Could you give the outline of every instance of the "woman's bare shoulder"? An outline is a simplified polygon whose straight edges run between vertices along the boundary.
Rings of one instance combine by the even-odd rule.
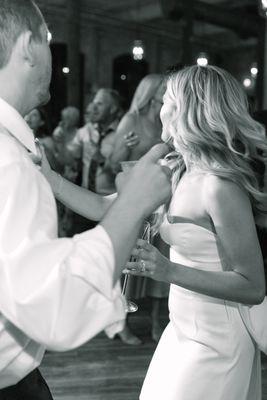
[[[222,177],[212,174],[206,174],[203,178],[202,192],[202,196],[204,204],[206,209],[211,209],[219,207],[228,207],[232,208],[241,207],[250,207],[250,202],[248,194],[242,186],[229,178]]]
[[[122,118],[118,126],[117,131],[125,131],[126,127],[128,129],[132,129],[135,127],[136,123],[136,118],[134,114],[129,112],[127,112]]]

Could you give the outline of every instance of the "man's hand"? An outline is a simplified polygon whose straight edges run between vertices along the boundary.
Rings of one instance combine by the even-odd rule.
[[[127,198],[128,203],[134,203],[135,205],[141,212],[144,217],[150,214],[160,205],[166,202],[171,195],[171,170],[167,167],[159,165],[159,160],[163,158],[169,151],[168,145],[162,144],[157,144],[137,162],[130,172],[119,174],[116,180],[118,190],[120,198]]]

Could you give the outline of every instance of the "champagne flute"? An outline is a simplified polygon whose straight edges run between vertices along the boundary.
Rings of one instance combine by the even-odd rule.
[[[124,296],[125,300],[125,311],[128,313],[132,313],[137,311],[138,309],[138,305],[132,301],[128,299],[125,298],[125,295],[129,279],[129,274],[126,273],[124,276],[124,282],[123,280],[122,290],[121,294]],[[122,161],[120,164],[123,172],[126,172],[130,170],[136,163],[136,161]],[[130,258],[130,262],[133,261],[135,261],[135,257],[131,256]]]
[[[150,243],[151,237],[151,227],[150,222],[146,220],[144,223],[143,231],[142,235],[142,239],[148,241],[146,242]],[[127,313],[132,313],[137,311],[138,309],[138,305],[131,300],[127,299],[125,301],[125,309]],[[122,289],[122,295],[125,296],[126,291],[129,278],[129,274],[125,273]],[[133,256],[131,256],[130,261],[136,261],[136,258]]]
[[[147,241],[149,244],[151,241],[151,218],[157,214],[161,208],[163,206],[160,206],[149,218],[145,220],[143,229],[142,238],[142,239]],[[131,313],[136,312],[138,309],[138,305],[132,301],[128,299],[125,299],[125,308],[126,312]],[[120,162],[123,173],[128,171],[136,165],[137,161],[124,161]],[[124,279],[122,287],[122,294],[125,298],[125,295],[129,279],[129,274],[125,273]],[[173,169],[171,164],[169,160],[167,160],[167,156],[165,160],[161,160],[161,164],[163,165],[167,165],[172,169]],[[130,262],[136,261],[136,258],[133,256],[130,257]],[[174,153],[170,153],[171,156]]]
[[[141,236],[143,240],[147,240],[148,243],[150,243],[151,237],[151,225],[148,219],[144,223],[143,232]],[[132,301],[126,298],[125,303],[125,308],[126,312],[131,313],[136,312],[138,309],[138,305]],[[136,165],[137,161],[123,161],[120,163],[123,172],[129,171],[129,170]],[[130,275],[126,273],[124,277],[124,279],[122,287],[122,295],[125,296],[126,291]],[[133,256],[131,256],[130,261],[136,261],[136,258]]]

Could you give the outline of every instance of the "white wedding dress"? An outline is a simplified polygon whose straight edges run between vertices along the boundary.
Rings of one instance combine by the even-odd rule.
[[[170,321],[163,334],[151,361],[141,392],[140,400],[261,400],[261,381],[260,352],[250,336],[241,318],[237,303],[222,300],[193,292],[172,284],[170,290],[169,301]],[[169,224],[166,217],[161,229],[162,238],[171,245],[170,256],[172,261],[186,266],[208,271],[221,271],[224,264],[217,235],[205,228],[190,222]]]

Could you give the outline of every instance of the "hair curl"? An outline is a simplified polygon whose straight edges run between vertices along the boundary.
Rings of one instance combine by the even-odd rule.
[[[267,151],[267,144],[264,127],[258,122],[252,118],[249,112],[247,97],[242,87],[232,75],[223,69],[211,65],[204,67],[195,65],[183,69],[170,75],[167,84],[167,89],[164,99],[172,109],[171,117],[163,124],[163,129],[171,139],[177,156],[177,164],[173,175],[174,189],[187,165],[197,165],[198,169],[233,181],[242,187],[249,196],[255,216],[267,212],[267,197],[266,193],[259,183],[259,177],[255,169],[255,163],[262,162],[266,165]]]
[[[130,107],[129,112],[131,113],[135,113],[139,114],[151,101],[154,97],[158,89],[164,80],[164,76],[160,74],[148,74],[142,79],[138,85],[133,97]]]

